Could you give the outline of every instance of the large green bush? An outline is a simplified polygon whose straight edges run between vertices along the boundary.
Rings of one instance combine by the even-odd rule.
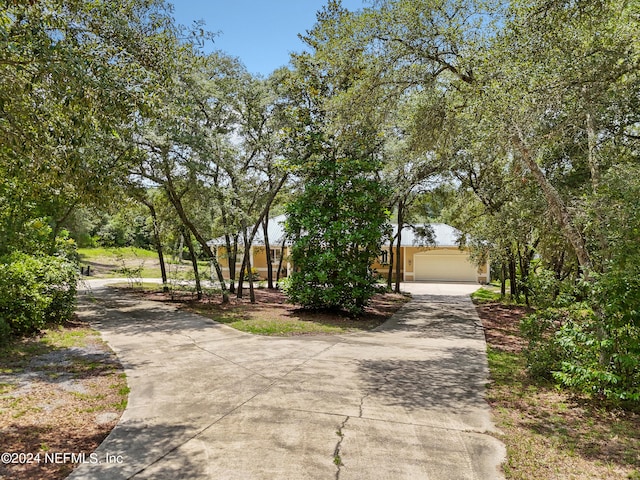
[[[524,338],[527,340],[528,344],[524,351],[527,364],[527,369],[529,374],[534,377],[552,379],[552,372],[558,369],[562,360],[563,356],[556,341],[556,334],[560,328],[563,316],[558,309],[552,308],[548,308],[537,312],[524,317],[520,324],[520,329]]]
[[[568,386],[616,400],[640,401],[640,266],[630,263],[624,268],[611,269],[606,273],[595,278],[592,285],[592,297],[597,308],[597,313],[580,322],[573,322],[565,325],[559,333],[557,341],[567,351],[567,355],[561,365],[561,369],[553,374],[557,381]]]
[[[640,305],[640,276],[626,277],[614,275],[598,277],[592,284],[594,292],[591,297],[599,311],[595,311],[586,303],[575,303],[567,307],[542,309],[524,319],[521,324],[521,331],[529,343],[525,351],[528,370],[532,376],[553,379],[560,384],[573,389],[613,400],[636,401],[640,400]]]
[[[0,259],[0,323],[5,323],[14,335],[23,335],[36,332],[49,323],[59,324],[70,318],[75,309],[77,270],[75,264],[61,257],[49,256],[32,256],[21,253],[13,253]]]
[[[370,299],[377,291],[377,282],[371,264],[380,251],[382,239],[387,226],[387,214],[380,201],[383,189],[379,182],[355,171],[350,175],[333,175],[339,179],[326,180],[327,175],[308,180],[303,194],[288,206],[287,230],[293,241],[291,259],[295,268],[285,283],[285,293],[292,302],[313,309],[342,309],[356,314],[362,311]]]
[[[533,297],[540,310],[523,322],[523,332],[529,340],[527,354],[530,372],[537,376],[553,377],[560,385],[617,401],[640,401],[640,241],[640,181],[640,167],[630,164],[609,169],[603,176],[599,191],[591,198],[588,207],[593,217],[599,219],[586,228],[592,252],[593,267],[578,285],[557,284],[549,274],[543,272],[532,285]]]

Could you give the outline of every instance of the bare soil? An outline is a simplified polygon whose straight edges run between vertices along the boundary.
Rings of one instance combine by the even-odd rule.
[[[0,463],[0,479],[31,480],[37,479],[56,480],[66,478],[76,465],[68,454],[89,457],[117,423],[125,407],[128,390],[121,366],[113,353],[95,332],[88,330],[88,325],[80,322],[71,322],[57,332],[66,336],[81,332],[83,339],[81,346],[65,346],[44,340],[45,336],[23,339],[2,350],[0,358],[0,454],[4,454]]]
[[[520,321],[525,315],[531,311],[522,306],[514,305],[506,305],[498,303],[484,303],[480,304],[476,304],[476,309],[484,327],[487,344],[491,347],[501,351],[512,353],[520,353],[526,345],[526,341],[520,336],[519,325]]]

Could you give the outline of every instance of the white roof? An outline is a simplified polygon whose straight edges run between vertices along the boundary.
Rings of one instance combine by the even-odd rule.
[[[463,235],[461,232],[453,227],[443,223],[432,223],[430,225],[434,232],[435,246],[444,247],[457,247],[459,238]],[[276,246],[281,245],[285,235],[284,224],[286,220],[286,215],[279,215],[269,220],[268,225],[268,235],[271,246]],[[401,246],[419,246],[424,244],[424,240],[416,233],[416,229],[426,226],[423,224],[412,226],[405,226],[402,231]],[[263,229],[259,228],[255,236],[253,243],[255,245],[265,245],[264,238]],[[224,237],[219,237],[208,242],[209,245],[225,245]],[[393,230],[394,236],[397,231],[397,225],[393,225]],[[242,243],[242,238],[240,238],[240,243]]]
[[[280,215],[269,219],[268,225],[268,232],[269,242],[271,246],[276,246],[281,245],[285,234],[284,223],[286,220],[286,215]],[[253,245],[265,245],[263,228],[259,227],[256,233],[253,241]],[[208,242],[209,245],[224,245],[225,241],[224,237],[219,237]],[[238,243],[243,244],[243,238],[241,236]]]
[[[455,228],[449,225],[442,223],[433,223],[428,225],[430,225],[434,233],[435,246],[442,247],[458,247],[458,241],[463,234]],[[402,230],[401,246],[421,246],[425,241],[416,233],[416,229],[425,227],[425,224],[418,224],[414,226],[405,226]],[[393,229],[394,237],[397,231],[397,225],[393,225]]]

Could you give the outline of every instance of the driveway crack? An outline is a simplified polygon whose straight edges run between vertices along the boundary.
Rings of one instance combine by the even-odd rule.
[[[367,394],[363,396],[362,396],[360,400],[359,409],[359,418],[363,418],[363,408],[365,399],[371,394]]]
[[[335,477],[336,480],[340,479],[341,470],[344,465],[342,460],[341,453],[341,446],[345,436],[344,429],[346,425],[350,418],[350,416],[346,416],[344,420],[340,425],[336,433],[339,439],[334,450],[333,460],[335,465],[337,469]]]

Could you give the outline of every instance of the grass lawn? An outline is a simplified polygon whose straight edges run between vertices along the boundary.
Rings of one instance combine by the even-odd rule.
[[[106,247],[95,247],[93,248],[79,248],[78,252],[82,259],[90,260],[98,258],[111,257],[117,258],[119,256],[126,258],[153,259],[157,259],[157,255],[156,252],[135,247],[108,248]]]
[[[508,457],[504,469],[507,479],[527,480],[532,479],[598,479],[640,479],[640,408],[629,407],[625,409],[558,389],[552,384],[527,377],[523,352],[524,342],[519,333],[518,321],[527,311],[521,306],[484,303],[475,305],[485,326],[491,382],[487,391],[487,398],[493,410],[494,420],[501,433],[498,438],[506,444]]]
[[[90,267],[91,271],[91,277],[97,278],[114,277],[128,277],[131,270],[140,269],[138,276],[142,278],[161,278],[160,264],[156,252],[133,247],[113,248],[79,248],[80,264],[83,268]],[[183,279],[193,275],[191,262],[184,260],[180,263],[168,263],[169,257],[165,261],[168,274],[172,278]],[[198,261],[201,274],[209,270],[208,261]]]

